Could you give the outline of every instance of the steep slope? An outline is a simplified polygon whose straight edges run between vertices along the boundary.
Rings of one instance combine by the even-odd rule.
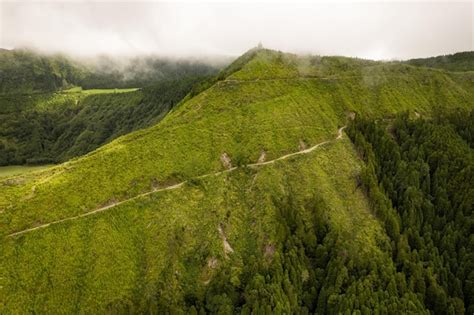
[[[443,71],[335,57],[302,57],[265,50],[251,52],[229,67],[219,81],[176,108],[156,126],[124,136],[83,157],[42,172],[3,180],[0,187],[1,231],[5,238],[2,250],[0,302],[5,310],[42,312],[60,307],[70,312],[203,310],[213,312],[261,310],[296,312],[339,312],[345,309],[378,309],[382,312],[392,309],[423,312],[423,304],[401,279],[391,260],[387,236],[371,212],[366,198],[355,182],[361,165],[347,137],[334,141],[341,126],[345,125],[352,114],[381,118],[407,109],[428,115],[434,106],[472,107],[474,98],[469,80]],[[89,216],[52,225],[15,236],[8,235],[38,226],[80,215],[128,199],[129,201]],[[243,167],[262,159],[271,160],[327,141],[312,152],[257,167]],[[184,181],[188,181],[177,189],[136,196]],[[229,165],[241,167],[223,172]]]

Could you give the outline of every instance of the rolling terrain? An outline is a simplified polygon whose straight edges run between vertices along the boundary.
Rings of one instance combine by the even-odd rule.
[[[392,248],[396,243],[387,232],[387,225],[374,212],[371,198],[361,186],[359,179],[366,164],[343,130],[354,119],[388,120],[405,111],[427,118],[438,108],[471,110],[474,106],[474,77],[470,71],[457,73],[398,63],[386,63],[340,57],[299,56],[255,48],[239,58],[214,79],[194,89],[156,125],[124,135],[83,156],[42,171],[0,180],[0,231],[2,239],[0,269],[0,313],[51,312],[59,309],[66,313],[210,312],[339,313],[349,309],[370,312],[428,313],[431,308],[392,258]],[[457,300],[450,300],[450,306],[459,305]]]

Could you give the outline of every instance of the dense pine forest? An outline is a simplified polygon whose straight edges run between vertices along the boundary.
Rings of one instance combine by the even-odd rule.
[[[416,293],[425,306],[436,314],[458,314],[474,312],[474,245],[472,241],[474,218],[472,213],[474,201],[474,165],[472,143],[473,111],[452,111],[445,109],[437,111],[432,119],[422,118],[410,119],[408,114],[399,115],[392,123],[377,122],[365,119],[357,119],[349,130],[349,134],[367,164],[361,175],[361,180],[371,201],[374,213],[384,224],[386,230],[391,239],[391,251],[398,270],[404,274],[404,281],[410,290]]]

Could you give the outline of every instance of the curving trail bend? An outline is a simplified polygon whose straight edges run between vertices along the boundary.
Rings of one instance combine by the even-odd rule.
[[[177,189],[183,186],[188,180],[162,188],[157,188],[124,200],[115,202],[105,206],[95,209],[95,210],[74,216],[54,221],[31,228],[23,230],[7,235],[7,237],[12,237],[27,233],[36,230],[48,227],[52,225],[74,220],[99,213],[120,205],[134,200],[154,193]],[[307,154],[313,151],[319,147],[334,141],[342,139],[344,129],[348,126],[344,126],[338,129],[338,134],[336,139],[324,141],[306,149],[284,155],[269,161],[253,163],[245,166],[252,167],[257,167],[272,164],[278,161],[284,160],[294,156]],[[211,176],[216,176],[222,174],[231,172],[237,169],[239,167],[233,167],[226,170],[207,174],[196,177],[196,179],[205,178]]]

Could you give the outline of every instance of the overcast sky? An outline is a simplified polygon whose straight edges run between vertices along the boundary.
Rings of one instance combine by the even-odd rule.
[[[79,55],[108,54],[153,54],[183,56],[210,55],[239,55],[261,41],[265,47],[299,53],[355,56],[376,59],[402,59],[437,55],[469,50],[473,50],[474,7],[472,2],[385,2],[351,3],[346,1],[334,3],[314,2],[286,3],[281,1],[277,3],[227,2],[223,3],[189,2],[185,3],[96,1],[57,1],[53,2],[9,1],[0,0],[0,47],[8,49],[27,46],[48,51],[60,51]]]

